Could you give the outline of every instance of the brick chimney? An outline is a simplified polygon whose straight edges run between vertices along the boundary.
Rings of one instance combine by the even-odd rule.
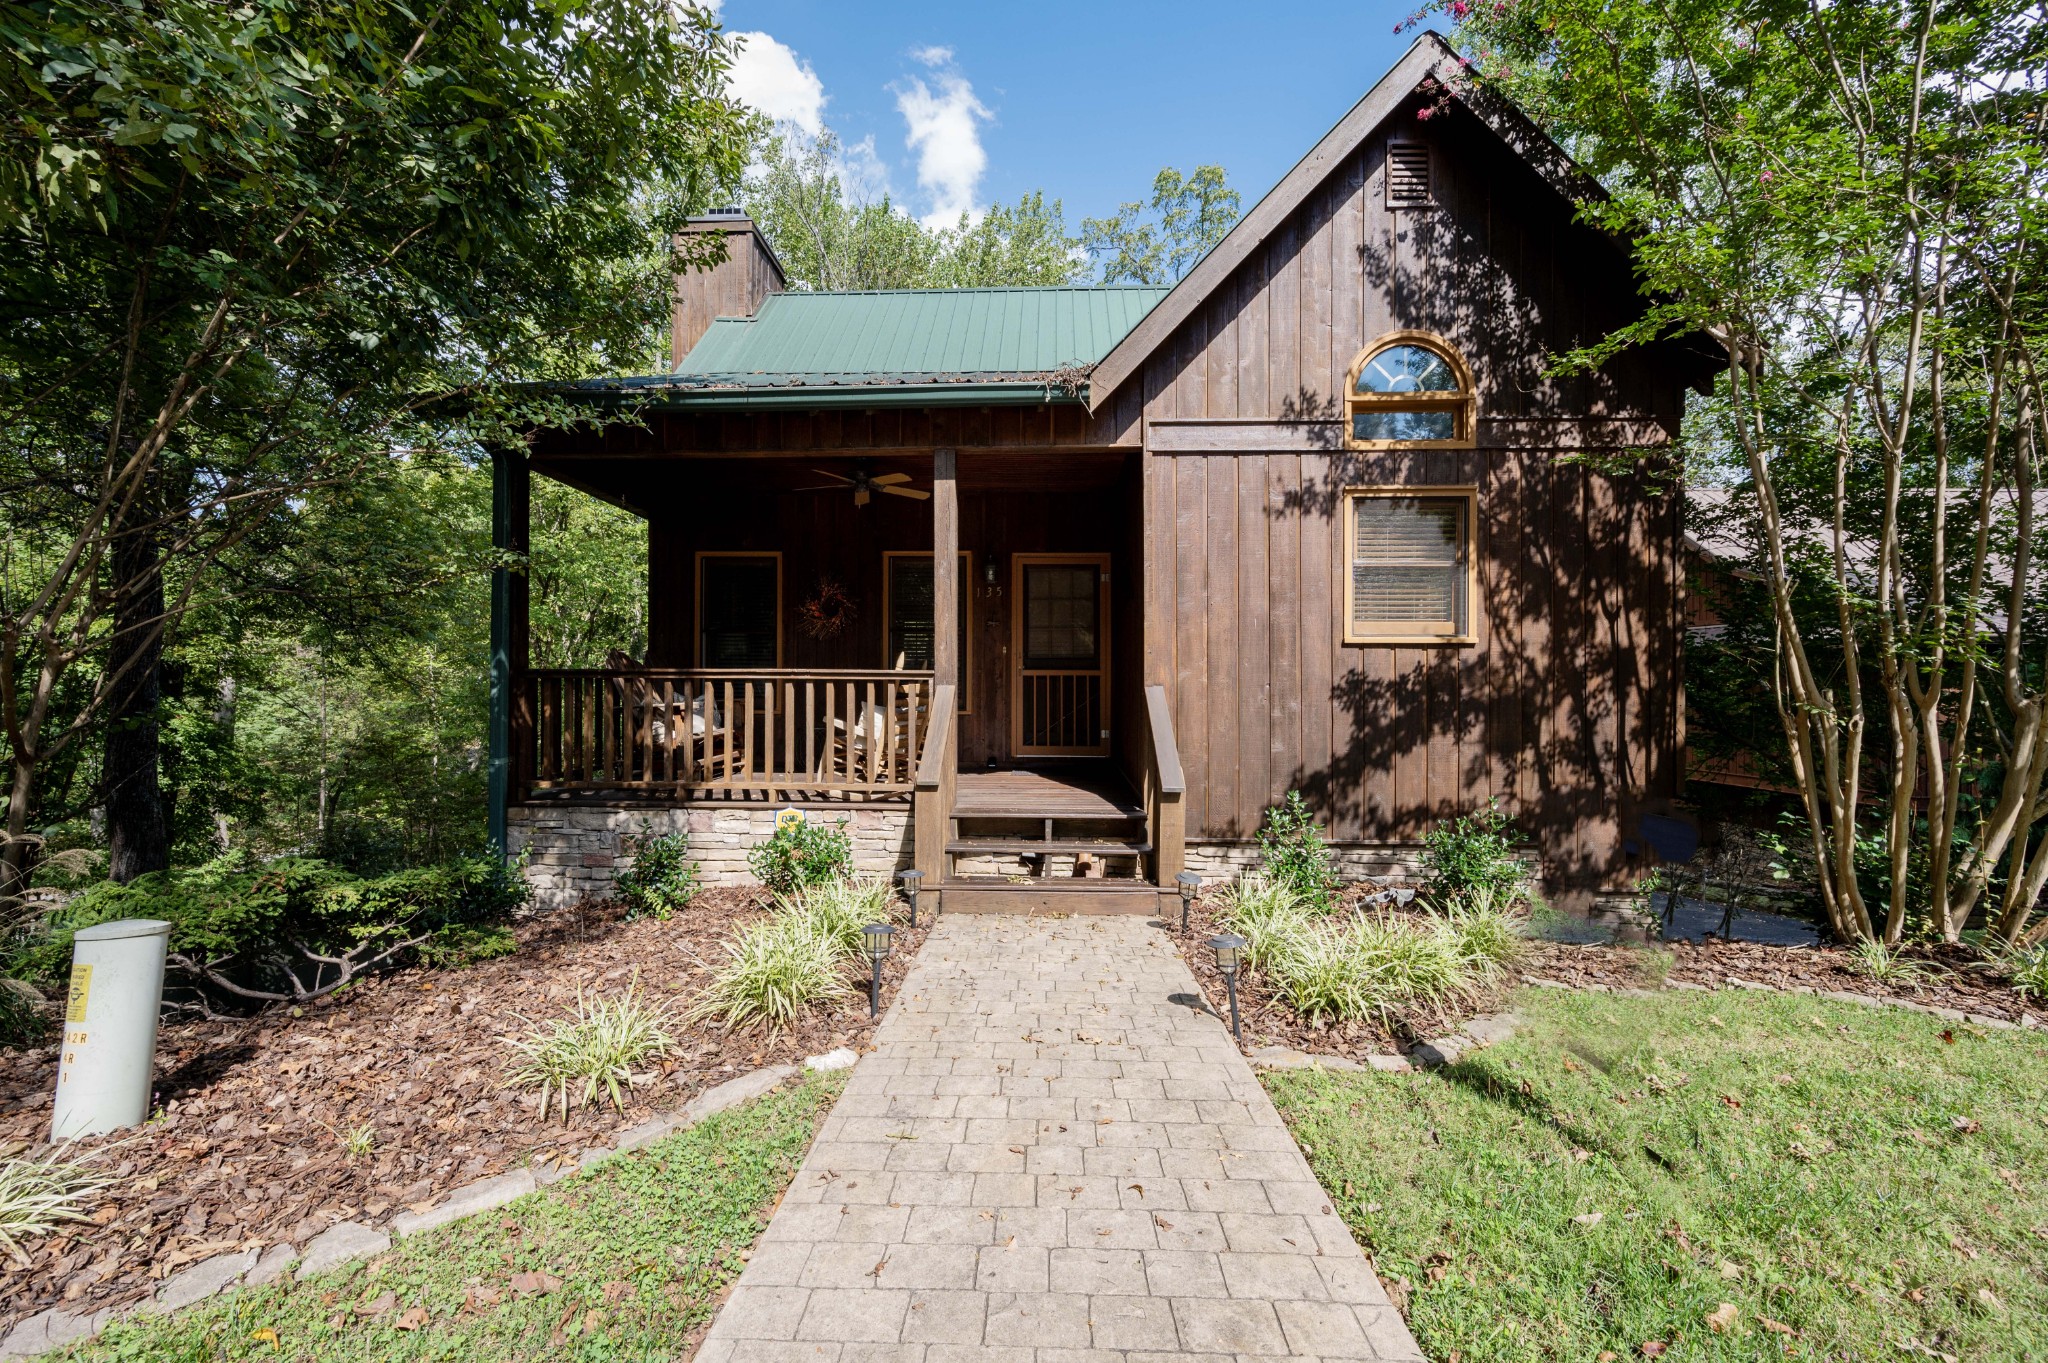
[[[676,368],[717,317],[752,316],[768,294],[782,291],[785,286],[784,270],[755,223],[736,206],[689,219],[679,240],[696,233],[721,233],[726,239],[726,260],[707,270],[693,270],[677,275],[672,309],[671,368]]]

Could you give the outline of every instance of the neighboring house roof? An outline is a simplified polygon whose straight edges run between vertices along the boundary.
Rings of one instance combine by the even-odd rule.
[[[672,374],[588,381],[580,391],[615,389],[636,399],[690,406],[828,405],[835,399],[870,405],[899,400],[923,405],[1078,397],[1087,369],[1109,352],[1169,291],[1161,286],[1063,287],[779,293],[768,296],[755,316],[716,319]]]
[[[1361,100],[1171,289],[1165,298],[1104,357],[1089,376],[1089,407],[1097,410],[1285,221],[1427,81],[1438,94],[1456,99],[1568,202],[1606,197],[1601,185],[1535,124],[1507,100],[1473,84],[1462,59],[1442,36],[1427,30]]]

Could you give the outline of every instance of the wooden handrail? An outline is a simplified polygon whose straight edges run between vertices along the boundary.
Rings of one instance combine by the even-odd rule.
[[[1164,898],[1185,863],[1185,777],[1173,727],[1170,705],[1163,685],[1148,685],[1145,689],[1147,720],[1147,764],[1144,776],[1144,801],[1148,832],[1154,849],[1150,857],[1153,880]]]
[[[1171,716],[1171,708],[1163,685],[1147,685],[1145,694],[1153,760],[1159,790],[1163,793],[1178,795],[1185,793],[1185,778]]]
[[[956,689],[952,684],[934,686],[933,690],[932,715],[918,763],[915,780],[918,790],[938,790],[949,768],[955,721],[955,705]]]

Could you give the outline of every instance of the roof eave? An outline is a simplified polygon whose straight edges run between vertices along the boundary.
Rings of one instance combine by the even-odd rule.
[[[1369,138],[1427,78],[1435,77],[1562,195],[1600,193],[1599,187],[1539,127],[1503,100],[1467,100],[1449,76],[1461,60],[1440,34],[1426,30],[1363,98],[1249,211],[1096,366],[1091,375],[1090,410],[1094,411],[1139,370],[1147,358],[1334,172],[1339,164]]]
[[[563,396],[597,405],[624,406],[673,411],[755,411],[809,409],[884,409],[957,407],[1084,405],[1086,392],[1070,395],[1055,384],[1036,382],[859,385],[802,385],[755,388],[714,388],[659,385],[641,385],[578,389]]]

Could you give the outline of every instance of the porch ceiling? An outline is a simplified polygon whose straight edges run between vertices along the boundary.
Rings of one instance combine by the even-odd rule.
[[[932,460],[928,452],[891,455],[813,453],[766,457],[694,457],[656,462],[645,459],[534,459],[533,472],[643,515],[655,501],[671,501],[679,496],[782,495],[823,483],[817,469],[850,476],[857,463],[865,464],[871,474],[905,473],[921,491],[931,488]],[[957,456],[958,484],[963,495],[987,491],[1100,491],[1116,488],[1132,455],[1125,453],[962,451]]]

